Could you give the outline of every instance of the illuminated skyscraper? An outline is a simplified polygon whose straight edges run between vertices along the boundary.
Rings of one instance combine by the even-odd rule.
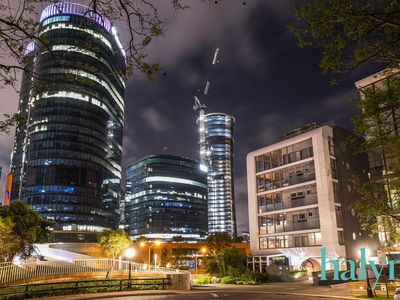
[[[186,240],[200,240],[205,238],[207,234],[207,181],[205,169],[196,161],[176,156],[163,154],[147,156],[127,168],[126,176],[125,221],[127,231],[133,239],[137,239],[141,236],[169,240],[176,236],[180,236]]]
[[[233,130],[235,119],[231,116],[224,113],[210,113],[204,115],[203,125],[201,125],[201,120],[197,121],[200,125],[200,130],[204,129],[205,149],[199,151],[205,151],[205,158],[203,162],[207,166],[208,172],[207,178],[208,190],[208,230],[210,234],[217,232],[226,232],[233,236],[236,234],[234,196],[233,175]]]
[[[23,74],[19,107],[19,112],[26,118],[26,123],[19,125],[16,130],[11,169],[13,176],[11,201],[21,199],[34,208],[42,217],[56,222],[53,239],[57,241],[92,240],[97,232],[107,228],[116,228],[118,223],[121,171],[122,131],[124,122],[125,62],[124,51],[118,38],[115,27],[103,16],[93,13],[92,9],[80,3],[53,3],[46,7],[41,14],[38,36],[48,42],[44,48],[34,43],[29,44],[25,53],[25,64],[28,70],[34,70],[34,77],[29,71]]]

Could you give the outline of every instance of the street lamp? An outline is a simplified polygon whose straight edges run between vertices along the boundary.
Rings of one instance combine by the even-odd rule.
[[[195,273],[197,276],[198,270],[198,253],[201,252],[202,254],[203,255],[207,253],[207,249],[206,247],[202,247],[195,255]]]
[[[156,240],[152,243],[153,244],[148,246],[148,265],[150,269],[151,263],[151,250],[153,247],[157,247],[161,245],[163,243],[159,240]],[[146,247],[146,242],[142,241],[139,244],[140,247],[142,248]]]
[[[131,272],[131,268],[132,270],[131,263],[132,263],[131,259],[136,256],[136,249],[131,247],[125,250],[125,257],[129,259],[129,277],[128,284],[128,288],[129,290],[132,286],[131,277],[132,279]]]
[[[369,298],[373,298],[373,292],[371,286],[368,269],[368,260],[370,255],[370,251],[369,249],[365,247],[365,264],[364,262],[366,275],[367,287],[367,297]]]

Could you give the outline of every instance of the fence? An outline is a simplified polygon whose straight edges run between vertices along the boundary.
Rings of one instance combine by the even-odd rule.
[[[23,285],[9,286],[5,287],[0,290],[0,299],[21,298],[25,298],[34,296],[53,295],[58,294],[85,293],[124,290],[132,288],[137,289],[165,289],[166,287],[171,285],[171,278],[144,278],[140,279],[134,278],[132,279],[114,280],[102,280],[80,281],[60,282],[40,284]]]
[[[63,261],[42,261],[23,263],[19,265],[11,263],[0,264],[0,286],[8,284],[13,282],[47,276],[56,275],[64,275],[78,273],[109,272],[128,272],[130,267],[132,273],[177,273],[179,270],[161,267],[126,261],[122,261],[109,259],[76,259],[71,262]]]

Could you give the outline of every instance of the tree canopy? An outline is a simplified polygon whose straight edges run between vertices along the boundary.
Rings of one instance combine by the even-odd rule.
[[[356,132],[365,138],[359,150],[368,152],[370,159],[370,182],[362,182],[355,178],[355,189],[358,194],[358,199],[353,206],[364,229],[368,229],[373,233],[385,232],[385,239],[388,245],[400,239],[400,233],[398,229],[400,225],[400,123],[400,75],[388,69],[384,74],[386,77],[380,85],[368,88],[362,91],[363,98],[358,102],[361,113],[354,118]]]
[[[229,234],[225,233],[216,232],[208,236],[204,243],[204,245],[207,249],[209,254],[210,253],[213,257],[219,253],[223,250],[231,247],[233,242],[232,238]]]
[[[115,260],[118,256],[122,256],[124,251],[129,247],[132,243],[127,234],[121,229],[114,230],[110,229],[107,229],[102,232],[98,234],[98,242],[103,249],[105,255],[111,257]]]
[[[44,243],[48,241],[49,229],[54,223],[50,221],[41,219],[38,213],[22,201],[16,200],[18,201],[13,201],[11,205],[1,208],[0,213],[0,254],[5,261],[11,260],[17,254],[24,258],[30,255],[34,250],[34,244],[39,243]]]
[[[242,276],[248,271],[246,265],[247,260],[247,256],[246,252],[242,249],[236,248],[225,248],[218,253],[213,259],[207,262],[207,271],[214,275],[222,277],[225,276]]]
[[[322,57],[320,65],[324,73],[344,73],[354,70],[364,63],[371,61],[388,64],[390,66],[398,65],[400,61],[400,2],[388,0],[313,0],[304,5],[296,5],[294,10],[296,21],[288,26],[298,39],[301,47],[313,46],[322,50]]]

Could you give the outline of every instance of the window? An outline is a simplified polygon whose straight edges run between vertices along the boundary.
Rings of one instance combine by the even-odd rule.
[[[313,156],[313,153],[312,148],[306,148],[308,149],[304,149],[300,151],[300,155],[301,159],[305,159],[309,158]]]
[[[330,160],[331,164],[331,172],[332,178],[337,179],[337,171],[336,160],[331,158]]]
[[[334,146],[333,138],[332,137],[328,137],[328,139],[329,153],[332,157],[333,156],[335,155]]]
[[[340,197],[339,188],[339,184],[337,182],[333,182],[333,186],[334,202],[336,203],[340,203]]]
[[[343,231],[338,231],[338,241],[340,245],[343,245],[344,243],[344,238]]]
[[[293,223],[296,223],[307,222],[306,213],[300,213],[298,214],[294,214],[293,217]]]

